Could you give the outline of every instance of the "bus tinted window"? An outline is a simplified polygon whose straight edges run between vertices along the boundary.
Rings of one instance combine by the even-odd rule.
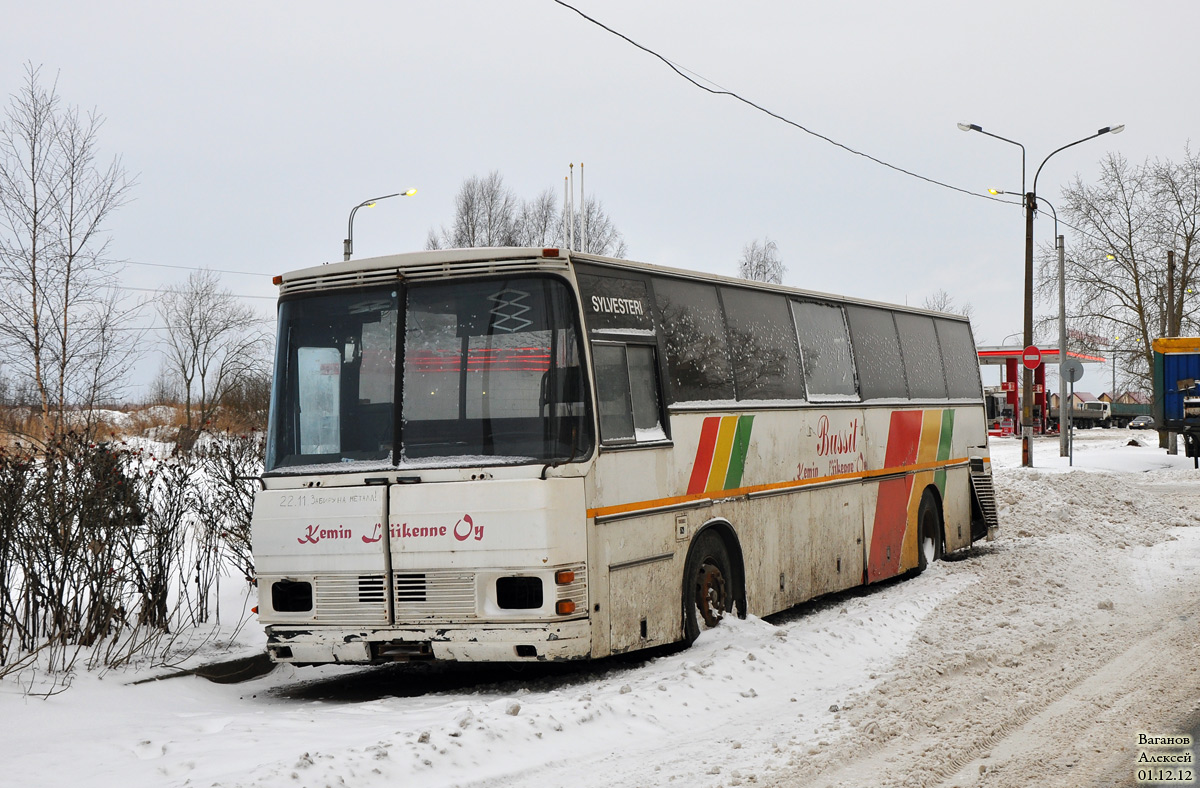
[[[325,293],[283,301],[279,309],[279,341],[268,444],[267,468],[337,462],[342,468],[352,464],[389,462],[392,456],[396,338],[398,306],[397,291],[387,288],[353,292]]]
[[[804,395],[798,347],[794,325],[788,311],[787,299],[781,295],[733,287],[723,287],[721,291],[728,327],[733,369],[739,400],[803,399]]]
[[[666,438],[662,423],[658,391],[658,369],[653,346],[630,344],[627,348],[627,355],[635,429],[638,440],[660,440]]]
[[[937,335],[932,317],[896,312],[895,317],[905,364],[907,368],[910,396],[914,398],[947,398],[947,390]]]
[[[448,463],[458,457],[497,458],[504,462],[538,461],[586,455],[590,448],[579,342],[573,319],[574,306],[567,283],[553,278],[529,277],[469,282],[422,284],[409,289],[406,313],[402,413],[403,421],[401,456],[406,460],[437,458]]]
[[[968,323],[941,319],[935,319],[949,391],[949,396],[953,398],[979,398],[982,390],[977,355]]]
[[[907,398],[906,376],[900,349],[898,333],[890,310],[850,305],[846,309],[857,365],[860,389],[863,399],[892,398]]]
[[[669,278],[654,278],[653,286],[668,372],[670,398],[676,402],[723,400],[735,399],[723,317],[714,285]]]
[[[850,340],[842,307],[824,303],[793,301],[791,304],[801,348],[806,389],[809,399],[857,399],[856,375]]]
[[[629,382],[629,374],[624,344],[594,344],[592,348],[596,377],[601,436],[605,442],[620,441],[632,441],[634,437],[634,421]]]
[[[666,440],[666,434],[663,428],[658,392],[658,374],[653,345],[600,342],[593,344],[593,356],[596,372],[602,439],[605,443],[622,443]]]

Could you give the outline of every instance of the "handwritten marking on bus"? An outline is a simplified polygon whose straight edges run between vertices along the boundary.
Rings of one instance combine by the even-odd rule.
[[[342,493],[320,493],[286,494],[278,497],[278,508],[293,508],[315,506],[344,506],[362,503],[374,503],[378,501],[377,495],[369,493]]]

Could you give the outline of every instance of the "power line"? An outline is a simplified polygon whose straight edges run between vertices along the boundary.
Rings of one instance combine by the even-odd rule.
[[[172,264],[155,263],[129,260],[110,260],[106,262],[175,269],[197,271],[211,271],[217,273],[240,275],[270,277],[273,275],[260,272],[253,272],[210,268]]]
[[[1055,217],[1057,224],[1068,228],[1075,231],[1080,236],[1085,237],[1100,243],[1105,243],[1105,239],[1088,232],[1072,224],[1065,220]],[[997,198],[992,198],[997,202],[1017,207],[1024,208],[1024,202],[1019,202],[1008,200],[1004,200]],[[1048,204],[1050,200],[1045,200]]]
[[[106,329],[108,331],[156,331],[173,330],[172,326],[156,325],[154,326],[141,327],[119,326],[111,326]],[[272,316],[267,318],[255,318],[252,322],[263,324],[267,323],[274,324],[276,319]]]
[[[575,12],[586,20],[660,60],[679,76],[693,85],[711,94],[728,96],[767,115],[845,151],[895,171],[937,186],[975,197],[997,202],[1007,202],[993,197],[949,184],[908,170],[846,145],[747,99],[733,91],[722,88],[710,79],[699,77],[717,88],[706,86],[683,71],[694,72],[676,64],[657,52],[633,40],[624,34],[604,24],[563,0],[553,0],[558,4]]]
[[[114,289],[126,291],[131,291],[155,293],[161,293],[162,289],[138,287],[125,285],[109,285]],[[270,300],[273,301],[277,300],[278,296],[247,295],[243,294],[229,294],[234,297],[241,298]]]

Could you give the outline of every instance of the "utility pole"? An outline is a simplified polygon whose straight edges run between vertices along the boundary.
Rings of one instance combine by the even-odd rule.
[[[1025,196],[1026,225],[1024,315],[1023,337],[1025,349],[1033,345],[1033,223],[1036,206],[1036,193],[1030,190]],[[1021,404],[1022,446],[1022,467],[1029,467],[1033,466],[1032,449],[1033,426],[1032,428],[1033,370],[1023,364]]]
[[[1179,327],[1175,320],[1175,258],[1173,250],[1168,250],[1167,255],[1167,274],[1166,325],[1165,336],[1172,337],[1176,335]],[[1177,433],[1167,431],[1167,454],[1172,455],[1178,455]]]
[[[1066,377],[1063,373],[1064,364],[1067,360],[1067,341],[1066,326],[1064,237],[1060,234],[1056,237],[1058,261],[1059,287],[1059,360],[1058,364],[1059,380],[1059,416],[1060,456],[1066,458],[1069,454],[1069,436],[1070,410],[1068,406]]]

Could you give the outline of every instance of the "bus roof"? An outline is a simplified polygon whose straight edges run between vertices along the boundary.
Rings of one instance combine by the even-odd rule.
[[[363,286],[403,278],[420,279],[439,278],[450,275],[494,274],[516,269],[546,268],[563,270],[573,261],[636,272],[680,277],[734,286],[773,291],[807,298],[873,306],[967,322],[969,318],[964,315],[761,282],[718,274],[570,251],[552,247],[478,247],[413,252],[335,262],[289,272],[275,278],[283,294],[329,288]]]

